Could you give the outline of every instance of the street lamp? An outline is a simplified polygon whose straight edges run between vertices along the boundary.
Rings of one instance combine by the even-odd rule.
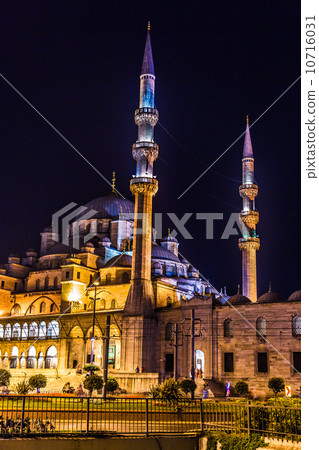
[[[94,285],[94,298],[90,297],[91,298],[89,299],[93,301],[93,324],[92,328],[91,347],[91,352],[90,363],[93,364],[94,362],[94,351],[95,331],[95,322],[96,308],[96,304],[97,296],[96,298],[97,290],[97,286],[99,285],[98,281],[97,281],[93,283]],[[91,372],[91,376],[93,374],[92,370]]]

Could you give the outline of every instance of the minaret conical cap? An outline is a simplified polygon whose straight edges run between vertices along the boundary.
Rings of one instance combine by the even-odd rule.
[[[148,25],[146,43],[144,53],[143,62],[142,64],[141,75],[148,74],[154,75],[155,77],[154,65],[153,60],[151,43],[150,32],[150,22],[148,22]]]
[[[248,115],[247,118],[246,128],[244,145],[243,154],[243,158],[253,158],[253,152],[250,134],[249,124]]]

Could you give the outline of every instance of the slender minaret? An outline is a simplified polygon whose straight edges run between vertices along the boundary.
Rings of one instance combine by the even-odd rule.
[[[150,34],[150,24],[148,23],[147,36],[140,79],[140,92],[139,107],[135,112],[135,122],[138,127],[138,139],[132,147],[133,158],[137,161],[136,172],[130,183],[130,189],[135,198],[135,210],[133,244],[133,253],[131,285],[125,307],[125,313],[132,314],[151,315],[154,305],[154,295],[151,280],[151,257],[152,235],[152,200],[158,189],[158,182],[153,175],[153,163],[158,155],[158,147],[154,140],[154,128],[158,120],[158,112],[154,107],[155,77]]]
[[[239,247],[242,252],[242,294],[255,303],[257,300],[257,280],[256,257],[256,252],[260,246],[260,241],[256,234],[256,226],[259,221],[259,214],[255,209],[255,198],[258,193],[258,187],[255,183],[254,172],[254,159],[252,146],[249,127],[248,115],[247,120],[245,137],[242,162],[242,184],[239,188],[239,193],[243,200],[243,208],[240,214],[240,218],[242,222],[242,233],[243,237],[239,240]]]

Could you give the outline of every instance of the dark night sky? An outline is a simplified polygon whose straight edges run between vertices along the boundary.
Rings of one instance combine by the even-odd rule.
[[[139,75],[145,41],[147,19],[152,23],[152,42],[156,76],[156,101],[161,123],[177,141],[173,141],[158,124],[155,133],[161,157],[155,164],[155,172],[160,183],[153,210],[160,212],[174,212],[180,217],[186,212],[223,212],[226,219],[216,226],[215,240],[205,240],[205,223],[191,218],[189,228],[194,240],[181,240],[180,250],[218,289],[225,284],[231,294],[241,280],[241,259],[236,236],[224,241],[220,237],[230,213],[239,211],[242,203],[238,193],[241,175],[242,138],[180,201],[176,199],[202,171],[211,163],[244,131],[246,113],[254,121],[300,74],[300,2],[288,0],[260,2],[250,1],[202,2],[186,6],[186,2],[132,2],[78,1],[24,2],[15,0],[1,4],[1,72],[94,165],[110,180],[113,170],[117,170],[117,188],[130,199],[129,180],[136,169],[130,149],[138,134],[132,115],[138,105]],[[2,211],[0,242],[0,258],[3,263],[12,250],[22,254],[29,247],[39,248],[41,230],[51,222],[51,214],[72,201],[81,204],[109,192],[109,187],[4,81],[0,80],[1,191]],[[300,286],[300,81],[251,129],[255,160],[255,176],[260,190],[255,204],[260,213],[258,230],[261,240],[258,262],[259,295],[266,291],[270,279],[275,290],[286,296]],[[164,228],[172,226],[165,218]]]

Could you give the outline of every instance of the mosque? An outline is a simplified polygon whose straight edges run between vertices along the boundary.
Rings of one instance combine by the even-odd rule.
[[[29,248],[23,257],[11,252],[7,263],[0,266],[0,368],[10,369],[13,384],[29,375],[43,372],[48,378],[47,392],[60,392],[66,380],[76,387],[83,381],[83,366],[91,361],[109,372],[127,392],[145,392],[166,377],[174,376],[179,379],[199,375],[209,383],[211,395],[224,395],[224,385],[229,382],[233,387],[238,380],[246,381],[254,396],[268,395],[268,379],[274,376],[282,376],[294,395],[298,395],[301,381],[300,343],[301,335],[300,311],[301,291],[293,292],[289,298],[282,298],[269,287],[269,292],[257,297],[256,254],[261,242],[255,231],[260,217],[254,202],[259,190],[254,177],[254,158],[249,126],[247,121],[242,162],[242,185],[238,188],[243,205],[240,215],[244,232],[238,243],[242,256],[242,292],[230,297],[218,292],[188,261],[180,257],[178,240],[170,234],[158,242],[152,224],[152,201],[160,185],[152,170],[160,149],[154,140],[154,129],[158,120],[158,111],[154,108],[155,78],[150,33],[148,29],[140,80],[139,106],[134,115],[139,137],[131,149],[136,165],[136,173],[129,183],[135,201],[122,198],[113,184],[112,192],[89,202],[67,226],[67,242],[52,225],[42,231],[39,251]]]

